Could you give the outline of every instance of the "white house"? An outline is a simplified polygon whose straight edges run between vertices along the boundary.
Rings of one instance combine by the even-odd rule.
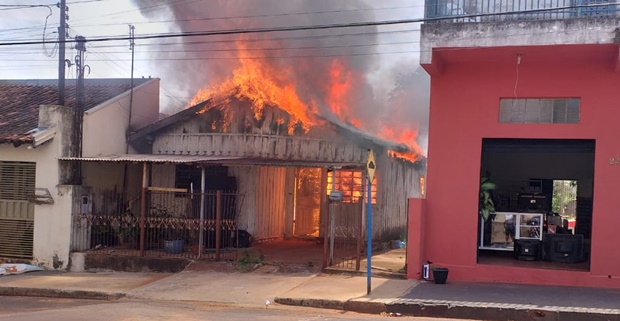
[[[66,268],[69,263],[72,212],[79,208],[80,200],[73,196],[81,186],[69,184],[67,163],[59,162],[58,157],[69,156],[74,115],[76,85],[70,81],[66,87],[66,102],[64,106],[57,106],[58,89],[56,80],[0,80],[0,260],[21,260],[56,269]],[[131,129],[140,128],[157,120],[159,111],[159,79],[135,79],[132,93],[130,79],[86,79],[85,84],[85,111],[83,119],[82,156],[86,157],[132,152],[126,142],[126,133]],[[121,184],[124,178],[110,175],[104,165],[96,168],[83,165],[84,185]]]

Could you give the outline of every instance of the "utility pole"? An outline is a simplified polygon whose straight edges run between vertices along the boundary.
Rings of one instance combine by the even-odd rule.
[[[131,79],[130,98],[128,114],[128,120],[126,134],[126,149],[125,153],[128,154],[129,152],[129,143],[128,139],[130,132],[131,128],[133,100],[134,74],[134,57],[135,47],[134,36],[135,26],[129,24],[129,33],[130,39],[129,39],[131,54]],[[127,196],[128,165],[127,163],[124,164],[123,179],[122,185],[123,197]],[[126,200],[123,201],[126,202]]]
[[[127,134],[128,135],[130,130],[132,115],[133,100],[134,84],[134,67],[135,45],[135,26],[129,24],[129,35],[130,39],[129,40],[130,44],[131,56],[131,72],[130,97],[128,121]],[[128,144],[127,147],[128,150]]]
[[[66,14],[69,8],[66,5],[66,0],[60,0],[58,6],[60,9],[60,18],[58,30],[59,43],[58,68],[58,105],[64,106],[65,102],[65,44],[67,32],[67,27],[66,22],[68,18]]]
[[[75,62],[77,74],[76,99],[76,103],[74,113],[74,122],[71,149],[71,156],[76,157],[82,157],[83,119],[85,105],[85,94],[84,81],[86,65],[84,63],[86,38],[82,36],[75,36],[76,45],[75,49],[79,51],[75,58]],[[73,174],[72,185],[81,185],[82,179],[81,162],[76,160]]]

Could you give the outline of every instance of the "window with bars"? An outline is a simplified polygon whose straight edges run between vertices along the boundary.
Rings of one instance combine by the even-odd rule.
[[[525,98],[521,99],[500,99],[499,123],[537,123],[560,124],[576,124],[580,122],[580,98],[542,99],[536,99]]]
[[[34,199],[35,192],[35,183],[36,163],[30,162],[0,162],[0,199],[5,200],[30,201]]]
[[[333,187],[336,190],[342,191],[343,195],[342,203],[358,203],[362,195],[362,192],[367,189],[362,187],[363,177],[365,175],[362,171],[348,170],[340,170],[328,173],[327,184],[327,195],[331,192]],[[376,174],[372,182],[371,200],[372,204],[376,204],[377,182]],[[332,183],[334,175],[335,172],[335,184]],[[364,197],[366,197],[365,193]]]

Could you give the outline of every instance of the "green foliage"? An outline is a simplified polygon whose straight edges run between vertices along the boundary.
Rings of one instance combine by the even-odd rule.
[[[252,270],[256,265],[261,264],[264,260],[264,256],[262,252],[260,250],[258,255],[251,254],[248,250],[244,250],[243,253],[242,257],[237,261],[237,264],[241,270]]]
[[[566,212],[568,205],[572,202],[576,200],[577,188],[577,181],[555,180],[553,184],[552,211],[559,214],[563,215],[567,215],[571,218],[575,213],[570,213]]]
[[[491,214],[495,213],[495,206],[491,196],[491,192],[496,188],[496,185],[490,181],[487,177],[482,177],[480,185],[479,210],[480,214],[485,221],[487,221]]]

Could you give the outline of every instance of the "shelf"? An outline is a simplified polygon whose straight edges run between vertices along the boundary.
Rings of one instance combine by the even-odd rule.
[[[489,250],[506,251],[514,251],[514,247],[502,247],[484,246],[479,246],[479,248],[477,249],[484,250]]]
[[[484,221],[481,220],[480,232],[481,230],[479,250],[513,251],[513,246],[507,247],[503,244],[511,244],[516,240],[522,239],[529,240],[542,240],[543,223],[544,213],[499,212],[497,212],[495,218],[492,222],[490,231],[491,235],[490,240],[487,236],[487,241],[483,244],[485,240],[485,230]],[[532,225],[533,222],[537,224]]]

